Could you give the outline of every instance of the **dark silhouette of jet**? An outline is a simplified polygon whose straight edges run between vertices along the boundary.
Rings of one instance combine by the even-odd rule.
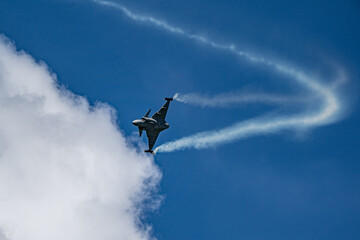
[[[148,139],[149,149],[144,151],[146,152],[153,153],[153,147],[160,132],[168,128],[169,128],[169,124],[165,121],[165,119],[169,106],[170,102],[174,99],[172,98],[165,98],[166,102],[159,111],[154,114],[150,119],[149,114],[151,110],[151,108],[145,115],[145,116],[140,119],[135,120],[131,123],[139,128],[139,134],[141,138],[142,132],[144,130],[145,130],[147,134]]]

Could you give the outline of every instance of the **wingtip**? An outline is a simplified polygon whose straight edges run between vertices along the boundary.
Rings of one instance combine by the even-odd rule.
[[[173,101],[173,98],[165,98],[166,101]]]

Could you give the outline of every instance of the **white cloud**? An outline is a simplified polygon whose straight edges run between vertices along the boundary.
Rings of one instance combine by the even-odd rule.
[[[152,158],[136,151],[134,147],[130,146],[115,124],[113,109],[102,103],[92,108],[85,98],[75,95],[59,86],[45,64],[36,62],[26,53],[16,51],[13,45],[3,35],[0,40],[0,227],[3,234],[7,239],[18,240],[76,240],[147,239],[151,238],[150,227],[142,225],[140,220],[143,208],[142,201],[148,198],[157,185],[161,175]]]

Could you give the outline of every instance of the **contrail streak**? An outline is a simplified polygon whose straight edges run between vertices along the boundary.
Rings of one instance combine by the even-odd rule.
[[[211,97],[200,95],[194,93],[184,94],[176,93],[173,99],[180,102],[197,106],[206,107],[224,107],[229,106],[235,104],[239,104],[260,103],[270,105],[286,105],[304,103],[309,102],[310,97],[306,98],[302,98],[293,96],[281,96],[272,94],[256,93],[242,93],[238,92],[236,93],[228,93],[216,95]]]
[[[240,122],[228,127],[219,130],[207,131],[185,137],[165,143],[155,149],[155,152],[168,152],[190,148],[194,148],[198,149],[211,147],[235,140],[257,135],[272,133],[278,132],[282,130],[311,128],[331,123],[336,120],[340,116],[341,103],[336,94],[334,89],[325,85],[318,79],[308,75],[297,67],[275,60],[263,57],[244,51],[240,50],[233,44],[223,44],[201,35],[188,32],[181,28],[172,25],[166,22],[153,17],[134,13],[124,6],[120,4],[109,1],[101,0],[92,0],[101,5],[111,7],[120,11],[129,18],[137,22],[141,22],[155,26],[168,32],[203,44],[213,48],[229,52],[239,57],[241,57],[253,63],[264,65],[290,78],[308,90],[313,95],[319,96],[321,100],[319,109],[315,110],[312,108],[304,112],[290,116],[281,116],[269,118],[264,117]],[[207,99],[196,96],[198,99],[193,96],[190,100],[182,97],[183,102],[192,102],[193,104],[215,106],[223,101],[245,101],[237,99],[228,100],[232,97],[222,100],[217,98],[211,99]],[[275,97],[267,95],[266,98]],[[177,98],[181,100],[181,94]],[[256,98],[260,101],[259,97]]]

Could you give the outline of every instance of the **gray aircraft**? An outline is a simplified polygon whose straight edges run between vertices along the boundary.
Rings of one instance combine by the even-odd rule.
[[[142,119],[138,119],[133,121],[132,124],[138,127],[139,129],[139,134],[141,138],[142,132],[144,129],[147,133],[149,149],[144,151],[146,152],[153,153],[152,149],[160,132],[168,128],[169,128],[169,124],[165,121],[165,119],[170,102],[174,99],[172,98],[165,98],[166,102],[159,111],[154,114],[150,119],[149,114],[151,110],[151,109],[148,111]]]

